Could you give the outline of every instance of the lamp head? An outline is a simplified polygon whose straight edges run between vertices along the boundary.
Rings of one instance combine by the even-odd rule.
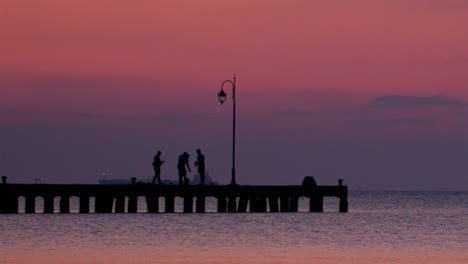
[[[221,90],[218,94],[218,100],[222,105],[226,100],[226,98],[227,94],[223,91],[225,90]]]

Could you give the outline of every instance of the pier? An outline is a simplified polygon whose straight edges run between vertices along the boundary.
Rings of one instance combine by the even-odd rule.
[[[146,197],[147,213],[161,213],[159,206],[159,200],[164,198],[164,213],[175,213],[175,197],[183,198],[183,213],[205,213],[205,201],[208,196],[217,199],[217,213],[223,213],[272,212],[270,213],[298,212],[299,198],[304,197],[309,198],[309,212],[323,212],[323,198],[329,196],[339,198],[339,212],[348,212],[348,188],[342,184],[342,179],[337,186],[317,186],[313,177],[305,177],[302,185],[280,186],[221,185],[160,185],[144,184],[110,185],[60,184],[8,184],[5,176],[0,187],[0,214],[15,214],[19,212],[19,203],[20,197],[24,197],[24,213],[36,213],[36,197],[42,197],[44,201],[43,213],[55,213],[54,202],[55,198],[59,196],[59,213],[70,213],[70,197],[79,197],[79,213],[90,213],[90,198],[94,197],[94,213],[138,213],[138,197]]]

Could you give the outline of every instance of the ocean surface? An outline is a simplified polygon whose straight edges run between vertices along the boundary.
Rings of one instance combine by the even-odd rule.
[[[308,200],[300,199],[300,213],[260,213],[224,214],[214,213],[216,206],[215,199],[208,199],[207,210],[212,211],[204,214],[146,214],[56,214],[52,215],[36,214],[0,215],[0,264],[107,263],[198,263],[202,264],[219,263],[225,264],[288,263],[393,263],[423,264],[438,263],[468,263],[468,192],[349,192],[350,213],[338,213],[338,198],[325,198],[325,213],[308,213]],[[76,200],[72,200],[71,211],[78,212],[78,205]],[[146,206],[141,199],[138,210],[145,211]],[[182,200],[177,200],[177,211],[182,211]],[[37,203],[38,211],[43,210],[40,199]]]

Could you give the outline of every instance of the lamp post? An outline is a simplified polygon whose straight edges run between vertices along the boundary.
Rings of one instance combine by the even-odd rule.
[[[231,84],[233,93],[232,92],[233,106],[233,128],[232,149],[232,170],[231,181],[231,185],[236,185],[235,168],[235,141],[236,121],[235,123],[236,117],[236,103],[235,98],[236,78],[234,74],[233,81],[229,80],[226,80],[222,83],[220,92],[218,94],[218,100],[221,104],[222,105],[226,100],[227,95],[224,90],[224,86],[227,82]]]

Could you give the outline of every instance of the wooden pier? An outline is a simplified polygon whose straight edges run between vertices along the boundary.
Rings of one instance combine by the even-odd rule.
[[[70,213],[70,197],[79,197],[79,213],[90,213],[90,198],[94,196],[94,213],[138,213],[138,197],[146,197],[147,213],[159,213],[159,199],[163,197],[165,202],[164,213],[175,213],[175,198],[180,196],[183,200],[183,213],[205,213],[205,197],[213,197],[217,199],[217,213],[276,212],[298,212],[299,197],[309,198],[309,212],[323,212],[323,200],[325,196],[339,197],[339,212],[348,212],[348,206],[347,196],[348,192],[347,186],[342,185],[341,179],[338,186],[317,186],[313,177],[305,177],[302,185],[286,186],[259,186],[237,185],[214,185],[210,186],[192,185],[158,185],[144,184],[110,185],[48,184],[8,184],[5,177],[0,185],[0,213],[7,214],[14,214],[19,212],[19,198],[24,196],[24,213],[36,213],[36,197],[42,197],[44,201],[43,213],[55,213],[54,202],[55,197],[60,197],[59,208],[59,213]]]

